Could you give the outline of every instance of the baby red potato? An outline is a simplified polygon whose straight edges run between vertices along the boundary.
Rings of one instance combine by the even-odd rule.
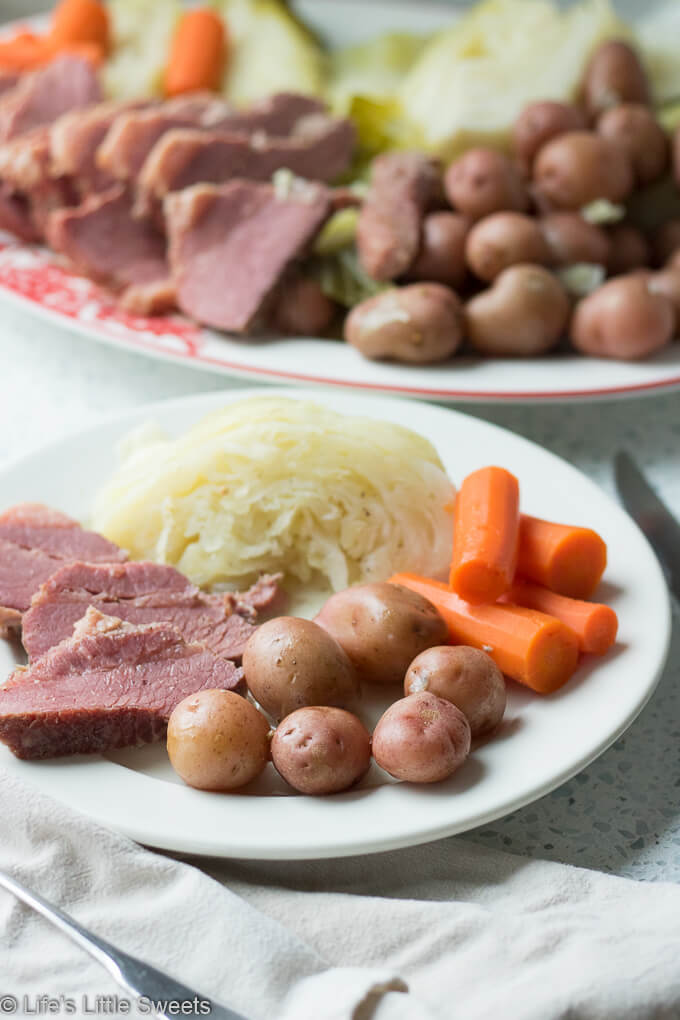
[[[506,687],[504,678],[499,668],[486,653],[473,647],[445,645],[431,648],[420,654],[411,664],[405,678],[404,691],[407,696],[422,691],[427,691],[452,703],[467,717],[473,738],[489,733],[499,725],[506,707]]]
[[[405,782],[432,783],[441,781],[449,777],[462,765],[469,753],[471,742],[471,730],[466,716],[450,702],[427,691],[423,691],[408,696],[392,704],[379,720],[373,734],[373,754],[377,763],[392,776]]]
[[[645,357],[666,346],[672,338],[675,326],[675,315],[672,303],[664,294],[651,291],[645,273],[634,273],[611,279],[577,304],[570,324],[570,337],[574,346],[583,353],[594,356],[631,360]]]
[[[357,783],[369,768],[371,757],[371,737],[359,719],[351,713],[335,707],[315,706],[296,710],[284,719],[275,730],[271,745],[272,760],[278,772],[291,786],[303,794],[324,795],[343,791]]]
[[[523,211],[529,207],[528,192],[518,169],[508,157],[495,149],[479,147],[468,150],[448,167],[444,179],[444,187],[446,194],[454,209],[475,220],[495,212],[508,210]]]

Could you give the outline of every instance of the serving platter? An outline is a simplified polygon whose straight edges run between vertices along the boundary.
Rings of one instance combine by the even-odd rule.
[[[418,402],[324,390],[286,389],[287,397],[315,400],[339,412],[398,422],[417,431],[434,443],[454,483],[481,464],[500,463],[519,476],[523,508],[534,515],[595,527],[609,544],[609,565],[598,595],[613,606],[620,617],[619,641],[605,658],[586,660],[572,680],[553,696],[539,697],[511,683],[507,715],[498,734],[475,749],[465,766],[450,780],[427,788],[393,782],[375,766],[358,788],[333,797],[309,798],[287,793],[271,766],[255,786],[232,796],[201,792],[185,787],[171,769],[163,744],[118,752],[105,757],[74,757],[41,762],[20,761],[0,745],[0,767],[100,822],[145,844],[179,852],[259,859],[299,859],[343,856],[398,848],[465,831],[502,816],[546,794],[586,766],[629,726],[654,691],[666,657],[670,633],[670,605],[662,573],[647,541],[624,511],[574,467],[525,439],[464,414]],[[0,469],[3,507],[25,500],[42,501],[86,521],[94,494],[115,466],[115,446],[127,431],[152,420],[173,436],[221,406],[264,391],[243,390],[206,394],[139,408],[49,445]],[[16,647],[0,641],[0,674],[7,675],[20,659]]]
[[[680,342],[644,362],[624,363],[563,353],[544,358],[498,359],[459,358],[445,365],[413,366],[369,362],[343,342],[305,338],[270,338],[262,340],[243,340],[200,327],[178,316],[140,317],[123,314],[109,297],[88,281],[69,273],[55,255],[0,234],[0,300],[20,303],[29,313],[77,332],[89,341],[108,344],[201,370],[264,381],[304,383],[415,396],[442,401],[533,402],[641,395],[680,388]],[[446,4],[415,4],[349,0],[298,0],[293,6],[330,45],[347,45],[388,31],[431,31],[454,20],[457,11]]]

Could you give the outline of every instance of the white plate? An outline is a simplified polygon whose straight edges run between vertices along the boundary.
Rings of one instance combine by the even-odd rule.
[[[528,360],[459,358],[445,365],[419,367],[369,362],[345,343],[291,338],[263,341],[244,341],[200,327],[178,317],[138,318],[121,313],[114,303],[89,282],[66,272],[49,252],[13,242],[8,235],[0,235],[0,298],[16,299],[33,311],[94,341],[103,342],[200,369],[240,377],[279,382],[296,382],[419,396],[446,401],[544,401],[588,399],[660,392],[680,387],[680,343],[643,362],[625,363],[566,354]],[[370,0],[297,0],[294,7],[332,45],[346,45],[389,31],[431,31],[454,20],[457,14],[449,5],[392,3]]]
[[[147,844],[182,852],[250,858],[296,859],[339,856],[397,848],[464,831],[497,818],[545,794],[580,770],[614,741],[633,720],[652,693],[666,657],[670,631],[670,608],[665,582],[649,545],[628,516],[575,468],[523,438],[468,416],[416,402],[321,391],[289,390],[288,396],[313,398],[338,411],[394,421],[412,428],[433,441],[453,480],[486,463],[502,463],[520,478],[523,508],[533,514],[595,527],[609,545],[609,568],[600,595],[613,605],[620,616],[620,641],[607,657],[587,661],[563,690],[549,697],[539,697],[512,684],[506,718],[499,736],[479,747],[458,774],[448,781],[428,788],[391,783],[375,766],[362,788],[330,798],[287,797],[271,766],[256,791],[232,795],[202,793],[183,786],[171,770],[163,746],[130,750],[103,758],[72,758],[42,762],[21,762],[0,746],[0,766],[102,823]],[[204,395],[153,405],[111,420],[46,447],[0,471],[3,505],[25,500],[42,501],[86,519],[93,494],[114,466],[113,446],[128,429],[153,418],[172,434],[183,430],[210,411],[259,390]],[[9,645],[0,643],[0,673],[7,674],[16,662]]]

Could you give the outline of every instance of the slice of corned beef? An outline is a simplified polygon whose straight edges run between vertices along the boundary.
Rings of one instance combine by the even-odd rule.
[[[248,134],[263,132],[269,135],[281,137],[288,135],[301,119],[310,115],[324,113],[327,108],[319,100],[298,93],[280,92],[257,101],[245,109],[229,114],[223,125],[224,130]]]
[[[106,191],[92,195],[77,207],[57,210],[49,219],[46,230],[47,242],[58,252],[66,256],[78,271],[114,289],[122,289],[130,285],[137,286],[167,284],[169,273],[166,257],[166,240],[152,223],[136,219],[132,216],[131,203],[125,188],[119,184]]]
[[[0,70],[0,96],[11,90],[19,83],[21,76],[20,72],[16,72],[8,70]]]
[[[35,759],[78,753],[100,753],[126,746],[162,740],[171,711],[183,698],[200,690],[220,688],[244,693],[242,673],[231,661],[216,656],[200,644],[186,643],[174,628],[161,622],[140,626],[109,617],[90,608],[68,637],[31,666],[18,668],[0,690],[0,738],[18,758]]]
[[[0,230],[7,231],[23,241],[30,243],[38,242],[41,236],[33,218],[30,206],[25,196],[17,195],[11,188],[0,181]]]
[[[149,562],[134,561],[117,564],[72,563],[53,573],[34,595],[30,608],[23,618],[22,641],[31,660],[39,657],[70,634],[75,624],[92,605],[103,613],[137,624],[164,622],[173,625],[187,641],[201,643],[221,657],[239,660],[245,644],[255,628],[254,623],[258,608],[264,608],[277,593],[275,579],[266,579],[252,594],[205,594],[174,568]]]
[[[9,140],[43,125],[49,125],[65,112],[99,102],[102,96],[96,73],[88,60],[74,55],[63,55],[55,59],[44,68],[24,75],[15,86],[0,97],[0,140]]]
[[[137,181],[135,211],[139,215],[153,214],[155,204],[169,194],[200,183],[223,183],[234,178],[269,181],[276,170],[285,168],[300,177],[330,182],[349,167],[355,143],[355,129],[349,120],[314,114],[301,119],[292,133],[284,137],[277,137],[258,132],[248,136],[230,131],[208,132],[191,129],[166,133],[155,145],[144,164]]]
[[[0,632],[5,632],[12,626],[18,626],[21,621],[20,614],[28,609],[32,597],[42,584],[61,566],[76,559],[105,562],[123,562],[128,555],[117,546],[95,533],[84,530],[76,521],[61,513],[38,504],[18,504],[0,515],[0,613],[7,609],[0,626]]]
[[[426,210],[441,196],[441,174],[438,162],[419,152],[391,152],[378,157],[372,164],[370,189],[360,213],[357,228],[357,247],[362,266],[372,279],[384,281],[396,279],[407,271],[417,254],[420,244],[422,223]]]
[[[15,203],[19,202],[30,228],[20,233],[22,223],[16,232],[20,236],[27,235],[27,240],[34,240],[42,237],[47,219],[53,210],[72,205],[76,197],[68,177],[55,177],[52,172],[48,129],[44,125],[0,145],[0,177],[8,194],[14,197]]]
[[[287,189],[281,191],[268,184],[236,179],[222,186],[200,185],[169,195],[164,203],[169,244],[169,259],[180,309],[201,323],[232,332],[245,333],[254,325],[267,300],[289,264],[303,254],[329,215],[331,207],[329,190],[322,185],[293,179]]]
[[[147,109],[152,105],[149,101],[139,100],[101,102],[87,108],[70,111],[57,119],[49,130],[49,139],[51,170],[53,176],[68,176],[72,178],[80,194],[85,195],[94,191],[102,191],[116,183],[115,178],[97,165],[96,154],[108,131],[119,116],[136,110]]]
[[[210,93],[194,93],[171,100],[152,108],[132,111],[119,115],[112,123],[97,151],[96,160],[98,166],[118,180],[127,181],[136,177],[149,153],[158,140],[166,131],[178,128],[200,127],[211,128],[221,125],[231,110],[221,99]]]
[[[0,539],[30,550],[39,549],[51,556],[62,560],[85,559],[91,562],[124,562],[128,555],[116,545],[97,533],[83,529],[77,521],[62,512],[37,503],[21,503],[0,513]]]

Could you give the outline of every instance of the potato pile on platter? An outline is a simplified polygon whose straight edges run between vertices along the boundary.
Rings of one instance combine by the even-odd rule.
[[[624,359],[642,359],[666,347],[676,335],[680,310],[680,219],[663,220],[645,232],[628,218],[632,199],[644,205],[646,194],[673,173],[672,201],[680,178],[680,143],[673,146],[651,108],[649,84],[635,52],[625,42],[609,41],[597,48],[586,69],[577,104],[549,101],[530,103],[515,122],[510,156],[492,148],[474,147],[455,160],[433,184],[435,162],[421,153],[391,152],[374,161],[371,187],[358,221],[357,246],[361,264],[371,278],[396,284],[355,306],[345,321],[345,338],[367,357],[414,363],[441,362],[465,347],[486,356],[537,356],[556,349],[567,337],[570,346],[587,355]]]

